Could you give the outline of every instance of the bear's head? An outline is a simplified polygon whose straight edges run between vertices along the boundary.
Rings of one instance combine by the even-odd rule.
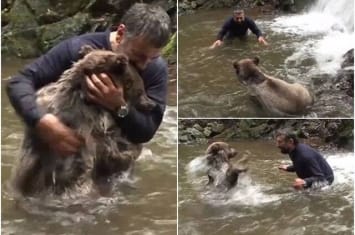
[[[262,82],[266,79],[258,66],[260,61],[259,57],[256,57],[252,59],[248,58],[239,60],[240,61],[236,60],[233,62],[233,66],[235,70],[237,77],[240,81],[242,84],[246,85],[253,84],[257,84]]]
[[[81,48],[80,55],[83,57],[78,64],[82,73],[86,75],[105,73],[110,77],[113,83],[117,86],[119,85],[123,87],[125,98],[127,102],[141,110],[145,111],[152,110],[157,104],[150,99],[149,99],[145,91],[143,80],[136,69],[129,63],[129,59],[127,55],[121,52],[115,52],[107,50],[95,49],[90,46],[86,45]]]
[[[207,159],[207,165],[214,167],[218,169],[222,165],[225,163],[229,163],[231,158],[233,158],[238,155],[238,152],[228,144],[224,142],[214,142],[208,147],[206,151]]]

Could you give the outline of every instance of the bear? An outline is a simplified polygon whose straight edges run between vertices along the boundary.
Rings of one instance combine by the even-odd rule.
[[[87,89],[85,79],[86,75],[105,73],[109,75],[113,83],[122,85],[127,103],[142,111],[147,112],[155,108],[156,103],[149,99],[145,92],[142,78],[133,66],[129,64],[129,59],[124,53],[98,49],[85,45],[80,50],[81,58],[62,74],[57,82],[49,84],[36,92],[36,101],[41,111],[45,113],[51,113],[58,117],[61,121],[83,137],[84,143],[77,155],[64,157],[53,151],[36,133],[32,128],[26,127],[18,161],[13,171],[11,185],[14,191],[24,196],[32,196],[36,194],[50,192],[59,195],[84,185],[97,186],[100,192],[100,186],[106,187],[112,177],[132,169],[134,161],[141,154],[142,144],[134,144],[124,137],[112,114],[99,105],[89,102],[86,97]]]
[[[243,85],[245,85],[250,88],[251,92],[267,111],[269,111],[272,115],[283,116],[294,116],[306,113],[307,108],[313,104],[314,98],[308,89],[299,83],[289,83],[280,79],[267,75],[260,70],[259,65],[260,60],[258,56],[253,59],[250,58],[232,61],[237,76]]]
[[[226,189],[227,191],[236,186],[238,182],[238,178],[240,173],[247,172],[248,168],[244,166],[241,169],[240,165],[245,165],[248,160],[247,156],[240,159],[235,163],[231,163],[231,159],[237,156],[238,152],[228,144],[224,142],[214,142],[207,147],[206,153],[206,157],[208,169],[207,171],[208,181],[207,186],[212,184],[221,189]]]

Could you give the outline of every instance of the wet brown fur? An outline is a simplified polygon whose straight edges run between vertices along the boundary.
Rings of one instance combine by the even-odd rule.
[[[250,88],[253,94],[265,108],[273,114],[284,116],[303,114],[313,102],[313,98],[311,94],[307,89],[307,88],[298,83],[289,83],[280,79],[264,74],[258,66],[259,62],[259,58],[257,57],[253,59],[244,59],[232,62],[235,69],[237,76],[242,83]]]
[[[37,91],[37,103],[42,111],[54,114],[65,124],[84,137],[85,143],[77,155],[64,157],[54,152],[38,137],[33,129],[26,128],[20,157],[12,177],[12,185],[15,190],[23,195],[30,195],[49,191],[57,194],[61,194],[76,187],[80,187],[84,184],[99,185],[109,181],[110,177],[132,168],[134,161],[139,155],[143,146],[139,144],[133,144],[125,138],[113,117],[113,115],[98,105],[88,102],[85,95],[87,91],[85,80],[85,75],[107,73],[115,84],[122,84],[127,102],[139,109],[145,111],[153,110],[155,103],[150,100],[145,93],[143,81],[136,70],[129,64],[127,56],[122,53],[116,53],[109,51],[94,49],[89,46],[84,46],[81,51],[84,56],[69,69],[65,71],[57,82],[48,85]]]
[[[248,171],[246,167],[241,168],[236,166],[243,164],[243,165],[247,162],[247,158],[239,159],[237,163],[232,163],[231,159],[237,156],[238,152],[228,144],[224,142],[214,142],[207,148],[206,152],[207,164],[210,167],[207,173],[209,181],[208,184],[212,184],[215,182],[214,173],[212,172],[219,172],[226,175],[223,180],[217,187],[223,186],[228,190],[237,185],[239,174]]]

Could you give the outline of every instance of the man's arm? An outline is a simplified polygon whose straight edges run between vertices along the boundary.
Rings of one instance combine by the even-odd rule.
[[[251,18],[246,18],[246,19],[248,26],[248,27],[257,37],[258,38],[262,36],[261,30],[258,28],[254,21],[255,20],[249,19]]]
[[[44,114],[38,109],[36,102],[36,90],[50,83],[55,81],[59,78],[63,71],[70,67],[74,56],[72,55],[69,41],[64,41],[53,48],[47,53],[28,65],[17,74],[10,79],[6,87],[7,94],[11,103],[18,114],[25,122],[29,127],[34,127]]]
[[[303,164],[305,169],[308,169],[312,176],[313,177],[310,177],[303,179],[306,183],[305,187],[307,187],[311,186],[313,182],[326,180],[325,176],[321,170],[321,169],[318,162],[317,162],[315,157],[311,156],[312,157],[308,157],[306,162]]]
[[[225,21],[217,36],[217,40],[223,41],[223,38],[230,29],[231,22],[232,18],[229,18],[229,19]]]
[[[295,169],[293,165],[289,165],[288,167],[287,165],[286,171],[291,172],[295,172]]]
[[[281,165],[278,167],[281,171],[282,170],[289,172],[295,172],[295,169],[293,165]]]
[[[256,36],[258,39],[261,35],[262,36],[261,30],[257,27],[259,26],[256,26],[255,21],[249,18],[247,18],[245,19],[248,25],[248,27]]]
[[[128,115],[123,118],[115,117],[122,130],[129,140],[136,143],[142,143],[147,142],[152,139],[154,135],[159,127],[162,121],[166,105],[167,92],[168,76],[168,71],[166,63],[161,57],[157,63],[153,65],[154,66],[141,75],[149,80],[149,85],[146,89],[146,93],[150,99],[157,103],[157,106],[151,111],[146,112],[140,111],[131,106]]]

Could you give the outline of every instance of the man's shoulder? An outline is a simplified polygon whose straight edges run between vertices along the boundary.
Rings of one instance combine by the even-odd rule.
[[[167,63],[163,57],[159,56],[159,57],[153,60],[147,67],[143,72],[143,76],[154,76],[157,74],[165,75],[165,73],[167,73],[168,68]],[[164,79],[164,76],[159,76],[159,78]]]
[[[254,20],[251,18],[247,16],[245,16],[245,22],[250,23],[254,23]]]
[[[74,53],[78,53],[80,49],[83,45],[89,45],[95,48],[100,49],[110,49],[110,46],[108,42],[108,32],[97,32],[95,33],[88,33],[76,36],[70,38],[65,42],[69,45],[70,51],[71,49]]]
[[[303,157],[308,158],[313,156],[313,154],[318,153],[315,149],[308,145],[306,144],[300,143],[297,145],[297,149],[298,151]]]

